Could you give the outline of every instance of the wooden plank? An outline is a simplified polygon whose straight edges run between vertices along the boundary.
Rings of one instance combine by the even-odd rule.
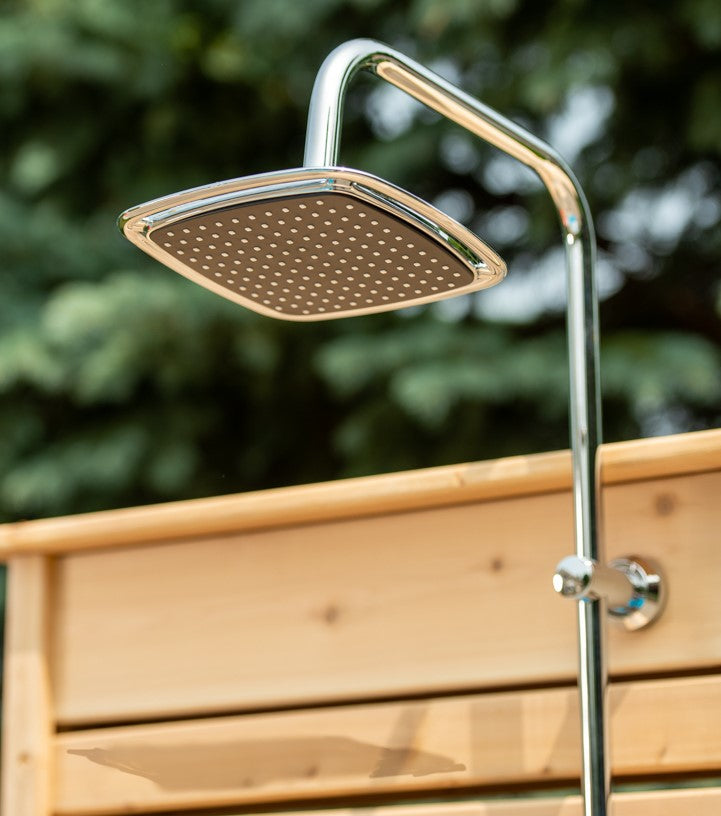
[[[47,653],[48,643],[47,619],[49,607],[48,594],[48,559],[43,556],[17,556],[8,563],[4,670],[1,803],[2,813],[14,816],[47,816],[51,813],[50,790],[52,721]]]
[[[211,535],[383,513],[571,489],[570,455],[566,452],[555,452],[326,483],[82,515],[70,517],[10,524],[0,527],[0,559],[18,552],[39,552],[56,553],[142,542]],[[606,445],[601,450],[602,482],[608,484],[721,469],[721,430],[715,430]]]
[[[559,782],[578,777],[580,760],[576,689],[553,689],[396,703],[341,707],[74,732],[56,737],[57,788],[56,813],[77,815],[252,804],[325,797],[438,791],[456,788]],[[610,689],[613,774],[617,777],[698,771],[717,772],[721,769],[721,677],[711,677],[617,684]]]
[[[549,582],[555,563],[573,549],[570,493],[553,493],[176,543],[74,554],[58,559],[53,642],[56,713],[62,725],[132,721],[263,708],[553,682],[573,682],[576,674],[575,607],[554,595]],[[721,471],[612,486],[605,491],[605,519],[609,558],[635,551],[657,558],[670,572],[669,604],[663,619],[647,630],[631,634],[613,629],[610,639],[610,669],[615,675],[706,669],[721,663],[721,598],[715,578],[721,571],[717,532],[721,525]]]
[[[327,809],[319,811],[293,811],[292,816],[582,816],[581,801],[579,796],[536,798],[501,799],[469,802],[458,802],[424,805],[398,805],[367,808]],[[717,816],[721,808],[721,789],[716,788],[683,790],[664,790],[648,792],[621,793],[612,795],[613,816]],[[279,813],[275,816],[291,816],[291,813]]]
[[[717,578],[721,573],[721,551],[717,533],[721,526],[721,472],[611,486],[605,490],[603,522],[608,558],[636,553],[657,559],[667,575],[668,602],[661,619],[645,630],[630,634],[615,626],[609,626],[609,668],[614,675],[630,675],[669,671],[695,671],[721,668],[721,597],[715,599]]]

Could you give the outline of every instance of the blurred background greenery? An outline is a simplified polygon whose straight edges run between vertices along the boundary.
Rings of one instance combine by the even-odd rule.
[[[114,220],[125,207],[191,186],[301,164],[307,106],[316,69],[333,46],[358,35],[378,38],[403,50],[549,141],[568,159],[586,189],[599,231],[605,438],[615,440],[721,425],[721,299],[718,270],[721,253],[721,5],[715,0],[603,0],[203,0],[5,0],[0,13],[0,166],[0,518],[13,520],[241,491],[567,447],[563,258],[555,215],[545,191],[527,171],[381,83],[360,77],[347,103],[342,161],[389,179],[434,203],[485,237],[509,262],[509,278],[495,290],[406,312],[318,324],[293,324],[262,318],[217,297],[153,262],[119,236]]]

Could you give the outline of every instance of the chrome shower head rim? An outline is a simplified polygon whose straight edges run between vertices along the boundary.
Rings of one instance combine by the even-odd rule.
[[[121,215],[118,224],[124,235],[146,253],[189,279],[218,294],[263,315],[296,321],[327,320],[394,310],[400,307],[418,306],[445,298],[473,292],[495,285],[505,277],[506,265],[497,253],[469,230],[433,206],[399,187],[366,172],[346,167],[303,167],[239,178],[190,189],[154,200],[130,209]],[[329,193],[338,194],[364,202],[402,221],[435,241],[463,265],[471,277],[470,282],[447,291],[409,298],[400,305],[397,301],[358,308],[340,309],[328,314],[303,314],[281,313],[213,281],[152,240],[153,233],[200,215],[210,214],[257,202]]]

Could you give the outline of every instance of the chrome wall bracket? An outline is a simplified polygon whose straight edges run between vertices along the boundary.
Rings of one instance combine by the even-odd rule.
[[[658,566],[651,560],[636,555],[614,559],[607,566],[574,554],[563,559],[557,566],[553,579],[553,587],[561,596],[580,601],[589,601],[605,599],[609,616],[631,632],[647,626],[657,619],[662,612],[666,601],[667,590],[665,581]]]

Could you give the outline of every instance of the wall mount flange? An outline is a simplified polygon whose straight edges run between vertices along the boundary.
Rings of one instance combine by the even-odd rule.
[[[658,566],[652,559],[634,555],[614,559],[604,566],[592,560],[576,555],[571,555],[559,562],[553,577],[553,587],[561,596],[581,601],[606,600],[609,617],[631,632],[648,626],[660,616],[665,605],[667,593],[666,583]]]

